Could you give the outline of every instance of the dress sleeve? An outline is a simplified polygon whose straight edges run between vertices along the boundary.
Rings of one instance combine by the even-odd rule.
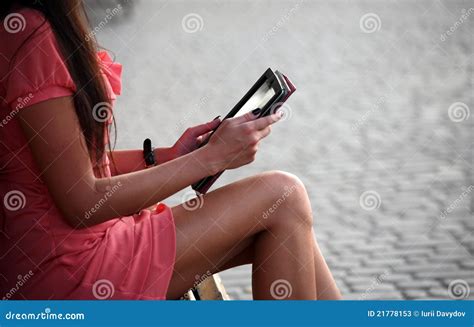
[[[74,94],[76,89],[75,85],[71,77],[58,47],[54,33],[49,24],[47,22],[30,37],[29,37],[17,51],[10,66],[9,74],[6,86],[6,100],[11,109],[27,107],[46,100],[66,96],[70,96]]]

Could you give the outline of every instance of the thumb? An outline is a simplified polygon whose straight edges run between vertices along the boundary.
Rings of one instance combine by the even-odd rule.
[[[195,126],[190,129],[192,135],[197,137],[198,136],[206,133],[211,131],[217,127],[220,124],[221,120],[217,118],[207,123],[202,124]]]
[[[212,133],[212,131],[208,132],[204,134],[197,137],[197,145],[200,145],[207,142],[209,138]]]
[[[254,120],[260,115],[261,111],[261,109],[259,108],[257,108],[253,110],[249,112],[248,112],[243,115],[233,118],[232,119],[238,124],[239,124]]]

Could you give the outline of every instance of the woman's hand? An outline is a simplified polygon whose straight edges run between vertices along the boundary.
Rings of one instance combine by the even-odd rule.
[[[123,153],[127,157],[131,154],[131,158],[125,159],[128,163],[121,168],[131,172],[108,177],[98,177],[94,174],[92,162],[85,146],[85,139],[78,122],[73,97],[61,97],[43,101],[24,108],[18,112],[18,118],[40,173],[38,177],[45,183],[56,206],[61,212],[66,221],[71,227],[80,228],[91,226],[122,216],[128,216],[150,207],[210,174],[210,167],[198,163],[207,163],[207,152],[201,150],[205,147],[159,165],[144,169],[143,154],[141,150]],[[196,128],[187,134],[201,134],[195,130],[206,131],[216,127],[217,121],[202,129]],[[103,203],[105,198],[108,205],[98,205]]]
[[[224,120],[205,146],[202,149],[207,151],[207,162],[213,169],[216,173],[226,169],[233,169],[247,164],[255,160],[257,150],[259,141],[270,134],[271,130],[271,125],[281,119],[281,112],[260,118],[256,118],[259,113],[257,109],[253,111],[241,116]]]
[[[170,160],[182,156],[191,152],[197,149],[200,145],[219,124],[221,122],[218,115],[214,120],[207,123],[202,124],[186,129],[185,131],[176,142],[170,149],[171,156]]]

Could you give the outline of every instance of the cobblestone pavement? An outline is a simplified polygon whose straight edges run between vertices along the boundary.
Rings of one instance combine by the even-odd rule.
[[[456,291],[471,290],[469,297],[474,299],[473,174],[473,119],[470,111],[474,108],[473,94],[474,1],[238,1],[226,2],[209,0],[196,2],[176,1],[139,1],[99,29],[99,37],[105,47],[114,51],[117,59],[125,65],[123,95],[117,104],[118,148],[139,147],[142,139],[154,133],[160,146],[171,145],[185,127],[203,122],[227,111],[258,76],[269,66],[287,73],[299,88],[288,104],[287,119],[274,128],[271,137],[262,144],[257,160],[250,166],[224,173],[217,186],[269,169],[280,169],[297,174],[307,187],[315,214],[315,233],[345,299],[432,299],[449,298],[448,285],[454,281]],[[230,295],[237,299],[251,299],[250,266],[245,266],[221,274]],[[183,17],[195,12],[197,27],[183,25]],[[181,203],[182,192],[167,200],[169,204]],[[96,21],[100,21],[101,11],[94,8]]]

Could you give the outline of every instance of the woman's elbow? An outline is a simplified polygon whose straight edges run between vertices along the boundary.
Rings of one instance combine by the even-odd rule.
[[[74,206],[70,204],[68,205],[56,205],[61,214],[61,215],[64,220],[71,228],[78,229],[89,227],[87,219],[85,218],[84,211],[80,209],[74,207]]]
[[[84,198],[81,199],[78,195],[71,194],[68,196],[53,196],[54,202],[57,208],[60,212],[62,217],[67,224],[72,228],[76,229],[80,229],[92,226],[91,222],[95,212],[95,208],[88,205]]]

